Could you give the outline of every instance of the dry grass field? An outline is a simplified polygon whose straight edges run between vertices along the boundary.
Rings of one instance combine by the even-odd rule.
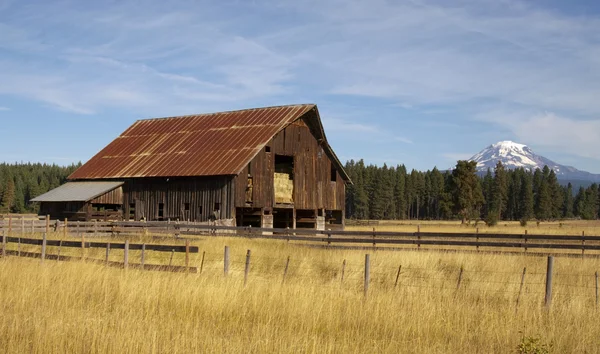
[[[205,237],[192,242],[201,252],[192,256],[191,265],[200,267],[203,251],[205,258],[202,273],[191,274],[119,269],[89,262],[61,262],[8,256],[0,261],[0,353],[105,353],[128,352],[161,353],[278,353],[506,353],[517,352],[517,345],[530,340],[537,349],[547,345],[555,353],[600,353],[600,314],[596,305],[594,273],[600,268],[600,258],[557,257],[555,261],[554,297],[550,310],[543,307],[546,259],[540,256],[406,251],[362,251],[317,249],[280,241],[218,237]],[[364,259],[366,252],[371,253],[371,281],[367,299],[363,293]],[[164,264],[169,262],[170,253],[148,252],[147,263]],[[223,248],[226,244],[231,248],[231,272],[226,278],[223,274]],[[243,286],[246,249],[253,250],[248,284]],[[104,259],[104,249],[87,249],[86,258]],[[528,270],[518,308],[516,303],[524,266]],[[172,264],[183,265],[183,254],[176,254]],[[113,250],[111,260],[122,259],[122,251]],[[282,283],[285,263],[290,255],[287,278]],[[65,250],[60,254],[80,255],[79,249]],[[139,250],[130,254],[130,262],[138,262]],[[39,246],[22,246],[23,250],[39,250]],[[464,271],[458,290],[458,279],[461,266]],[[346,263],[343,282],[341,267],[345,259]],[[396,286],[396,279],[399,265],[402,269]],[[50,246],[47,253],[57,253]]]

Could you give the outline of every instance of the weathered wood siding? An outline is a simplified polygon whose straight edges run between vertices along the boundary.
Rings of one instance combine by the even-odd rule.
[[[137,218],[143,217],[149,221],[162,219],[200,221],[207,221],[214,215],[215,205],[219,204],[220,211],[217,216],[218,219],[230,219],[235,216],[234,203],[233,177],[229,176],[214,176],[216,177],[179,178],[140,178],[127,180],[124,186],[124,200],[123,207],[125,219],[130,216],[130,205],[137,205],[135,212]],[[159,204],[162,204],[163,215],[159,217]],[[188,204],[188,210],[185,209]]]
[[[123,203],[123,191],[122,187],[119,187],[102,195],[96,198],[91,201],[91,204],[111,204],[122,205]]]
[[[253,180],[252,201],[252,208],[270,208],[274,206],[273,201],[274,197],[273,184],[275,155],[294,156],[294,208],[299,209],[312,209],[345,210],[345,184],[338,171],[336,171],[335,182],[331,182],[331,161],[304,121],[300,119],[288,126],[277,134],[273,138],[268,144],[270,152],[263,149],[252,161],[236,178],[235,207],[242,207],[247,206],[246,201],[247,176],[251,175]]]

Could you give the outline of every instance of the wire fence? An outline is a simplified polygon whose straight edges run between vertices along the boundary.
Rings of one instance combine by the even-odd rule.
[[[442,291],[455,294],[511,297],[516,302],[525,295],[531,295],[531,299],[542,301],[549,307],[553,297],[562,301],[582,299],[598,307],[598,273],[554,272],[550,265],[546,272],[532,271],[525,268],[521,271],[474,269],[441,263],[431,267],[408,264],[391,265],[387,262],[373,262],[367,257],[364,263],[355,259],[322,260],[292,255],[280,257],[264,254],[231,254],[228,246],[221,252],[196,250],[191,261],[189,241],[183,240],[188,246],[179,252],[166,252],[155,245],[146,246],[126,252],[127,247],[113,249],[109,255],[109,249],[62,249],[58,246],[49,246],[6,242],[10,237],[3,237],[2,258],[8,260],[14,256],[38,258],[56,261],[82,260],[126,268],[127,267],[149,270],[192,271],[200,276],[218,279],[226,278],[244,280],[244,284],[279,284],[312,282],[320,287],[353,291],[364,291],[365,296],[378,291],[393,289],[397,291],[408,290],[435,292]],[[172,245],[173,249],[182,245]]]

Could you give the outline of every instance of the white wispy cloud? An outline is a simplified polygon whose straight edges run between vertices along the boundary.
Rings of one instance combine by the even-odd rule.
[[[26,98],[56,109],[85,114],[95,114],[115,107],[134,111],[137,116],[188,113],[262,105],[331,99],[345,102],[322,115],[327,129],[353,142],[357,137],[406,144],[419,143],[407,133],[388,132],[374,111],[342,119],[356,100],[379,100],[399,109],[442,114],[452,106],[453,125],[469,127],[469,121],[483,122],[508,131],[526,143],[563,148],[579,156],[598,157],[600,98],[600,20],[592,17],[573,16],[532,3],[515,0],[491,1],[463,0],[449,4],[440,0],[394,1],[329,0],[232,2],[203,2],[138,0],[77,6],[73,0],[22,6],[17,1],[0,1],[0,48],[6,53],[0,61],[0,94]],[[452,153],[446,157],[453,160],[466,155]]]
[[[10,109],[8,107],[0,106],[0,111],[9,111]]]

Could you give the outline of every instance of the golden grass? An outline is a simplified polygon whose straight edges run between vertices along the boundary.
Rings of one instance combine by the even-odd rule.
[[[555,261],[555,294],[551,311],[543,309],[545,258],[532,256],[404,251],[371,252],[372,270],[369,297],[365,300],[363,294],[364,251],[314,249],[278,241],[218,237],[195,240],[192,244],[200,247],[201,253],[192,255],[191,264],[199,267],[203,250],[206,257],[202,275],[115,269],[85,262],[61,262],[9,257],[0,261],[0,352],[63,353],[67,352],[90,353],[142,352],[147,353],[237,353],[241,352],[356,353],[456,353],[513,353],[522,336],[540,336],[543,342],[552,342],[556,353],[579,352],[600,352],[598,311],[595,306],[594,272],[600,267],[600,259],[559,257]],[[231,274],[223,277],[222,255],[225,244],[231,247]],[[248,286],[243,286],[244,261],[247,248],[252,250],[251,268]],[[147,263],[168,263],[169,253],[148,252]],[[527,267],[525,287],[518,310],[515,303],[523,267]],[[288,254],[291,258],[287,281],[282,285],[283,269]],[[104,258],[104,250],[88,250],[87,258]],[[455,290],[461,265],[465,269],[460,289]],[[342,260],[347,260],[344,283],[340,280]],[[398,287],[394,286],[397,269],[403,265]],[[175,254],[174,264],[183,265],[183,254]],[[122,258],[122,251],[113,250],[114,261]],[[80,249],[62,250],[78,256]],[[132,251],[131,262],[137,262],[138,253]],[[29,250],[39,250],[39,246],[28,246]]]

